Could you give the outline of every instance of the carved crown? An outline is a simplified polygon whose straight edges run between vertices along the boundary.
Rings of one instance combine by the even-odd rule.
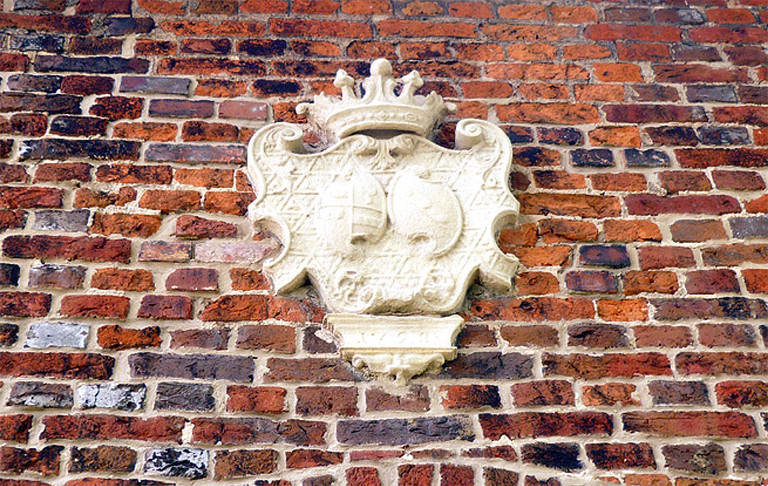
[[[394,78],[391,64],[385,59],[377,59],[371,65],[371,75],[362,82],[362,96],[358,96],[354,89],[355,81],[343,70],[338,70],[334,83],[342,92],[341,99],[330,97],[324,94],[316,95],[313,103],[302,103],[297,106],[297,113],[307,116],[311,124],[331,141],[338,140],[352,134],[370,130],[389,130],[411,132],[423,136],[430,134],[446,115],[456,111],[456,106],[451,103],[445,103],[442,98],[433,91],[427,96],[414,95],[415,91],[423,85],[423,81],[418,72],[414,71],[398,80]],[[394,93],[399,86],[399,94]]]

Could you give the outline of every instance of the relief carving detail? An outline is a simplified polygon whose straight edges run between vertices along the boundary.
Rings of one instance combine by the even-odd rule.
[[[247,171],[258,197],[248,210],[254,225],[272,232],[282,241],[281,252],[263,264],[277,294],[287,292],[311,280],[331,312],[325,322],[341,339],[341,354],[355,365],[395,376],[401,383],[426,370],[437,368],[457,355],[454,341],[464,321],[456,315],[472,282],[478,277],[484,285],[508,291],[518,262],[498,249],[495,236],[499,227],[517,219],[518,205],[506,186],[513,152],[508,138],[497,126],[482,120],[462,119],[456,127],[456,150],[439,147],[427,138],[445,115],[456,109],[433,92],[427,98],[413,94],[423,83],[416,71],[396,81],[389,62],[380,58],[371,65],[371,76],[362,82],[362,96],[356,95],[352,78],[340,69],[334,84],[342,90],[341,100],[322,95],[296,108],[332,146],[320,152],[308,152],[303,143],[303,131],[296,125],[276,122],[261,129],[250,140]]]

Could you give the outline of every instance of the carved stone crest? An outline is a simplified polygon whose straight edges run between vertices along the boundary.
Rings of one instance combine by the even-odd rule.
[[[426,138],[453,107],[433,92],[427,98],[413,94],[423,81],[415,71],[396,81],[389,63],[381,59],[373,62],[370,77],[363,82],[363,96],[355,94],[353,79],[340,70],[334,83],[343,91],[341,101],[322,95],[297,108],[333,145],[318,153],[306,152],[300,127],[278,122],[262,128],[251,138],[248,154],[248,173],[258,197],[248,210],[253,223],[274,233],[283,242],[280,253],[265,263],[264,269],[277,293],[289,291],[310,279],[331,311],[325,323],[342,338],[341,353],[356,365],[396,376],[400,382],[455,357],[454,341],[463,322],[456,314],[470,285],[478,276],[484,284],[503,290],[509,289],[518,261],[497,249],[495,235],[499,226],[517,218],[518,205],[506,186],[512,155],[508,137],[497,127],[483,120],[461,120],[456,127],[456,150],[442,148]]]

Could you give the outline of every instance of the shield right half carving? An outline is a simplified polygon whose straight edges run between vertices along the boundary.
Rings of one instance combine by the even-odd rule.
[[[518,260],[500,251],[496,243],[497,230],[517,220],[518,206],[507,185],[512,157],[511,144],[502,130],[485,120],[464,119],[456,125],[456,149],[442,148],[428,138],[454,106],[433,92],[426,97],[413,94],[423,83],[416,71],[396,81],[389,62],[380,58],[371,65],[371,76],[362,81],[362,94],[356,93],[354,80],[341,70],[334,83],[342,92],[341,99],[321,95],[297,108],[327,142],[327,149],[310,153],[303,144],[303,131],[297,126],[278,122],[264,127],[251,138],[248,154],[248,173],[258,197],[248,210],[255,227],[271,230],[282,242],[281,252],[263,264],[276,293],[286,293],[309,281],[316,287],[329,310],[325,324],[340,340],[340,354],[358,367],[395,377],[400,384],[423,372],[438,370],[445,361],[456,358],[455,340],[464,322],[458,314],[469,286],[479,277],[481,283],[502,291],[509,290]]]

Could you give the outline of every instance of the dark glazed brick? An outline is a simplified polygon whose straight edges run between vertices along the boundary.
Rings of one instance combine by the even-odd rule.
[[[0,323],[0,346],[9,346],[15,343],[18,339],[18,335],[19,327],[14,324],[4,323]]]
[[[122,36],[133,33],[140,34],[150,33],[155,28],[154,20],[150,18],[122,17],[108,17],[103,21],[106,28],[106,35],[111,36]],[[126,71],[129,72],[146,73],[148,69],[137,69],[134,71]],[[148,62],[145,60],[136,59],[136,61]]]
[[[10,49],[22,51],[42,51],[54,53],[61,53],[64,49],[65,41],[65,37],[59,35],[43,34],[28,34],[26,35],[15,35],[10,37]]]
[[[705,445],[668,445],[663,447],[662,450],[668,468],[706,474],[716,474],[720,472],[725,471],[727,467],[724,449],[719,445],[712,443]]]
[[[262,57],[281,56],[287,47],[286,41],[278,39],[248,39],[239,43],[237,47],[237,51],[252,56]]]
[[[168,99],[156,99],[150,101],[149,108],[149,115],[155,117],[166,117],[181,118],[196,117],[205,118],[212,117],[214,112],[214,105],[213,101],[201,100],[197,101]]]
[[[585,446],[588,458],[593,462],[598,469],[608,470],[617,469],[642,468],[652,468],[656,467],[653,451],[649,443],[599,443],[597,444],[588,444]]]
[[[86,57],[69,57],[50,55],[39,55],[34,62],[34,67],[37,72],[78,72],[108,74],[131,73],[146,73],[149,68],[149,61],[144,59],[100,56]]]
[[[252,84],[254,93],[259,96],[293,96],[298,95],[301,91],[301,86],[298,82],[292,81],[259,79]]]
[[[20,93],[2,93],[0,96],[0,112],[21,112],[25,111],[38,112],[44,112],[52,114],[81,114],[81,107],[82,97],[65,94],[42,94]]]
[[[479,352],[468,354],[460,354],[456,359],[445,364],[438,378],[448,378],[452,379],[467,378],[492,379],[518,379],[532,377],[533,360],[531,356],[514,353],[503,354],[496,352]]]
[[[592,245],[584,245],[579,250],[579,264],[583,265],[606,266],[610,268],[617,268],[628,267],[631,263],[626,247],[622,246]]]
[[[77,158],[103,160],[137,160],[142,142],[118,140],[82,140],[60,139],[43,139],[41,140],[27,140],[22,142],[20,149],[20,160],[70,159]]]
[[[757,216],[753,217],[731,218],[729,221],[733,234],[733,238],[763,238],[768,236],[768,216]]]
[[[106,129],[108,120],[101,118],[81,116],[75,116],[63,115],[55,117],[51,122],[50,129],[52,134],[71,136],[83,136],[83,137],[106,134]]]
[[[337,438],[340,443],[347,445],[358,445],[369,444],[399,446],[403,445],[456,440],[471,441],[475,438],[469,418],[465,416],[446,416],[442,417],[419,417],[411,419],[353,420],[342,420],[337,423]]]
[[[573,271],[566,274],[566,285],[569,290],[576,292],[588,292],[615,293],[618,289],[618,284],[616,278],[612,273],[601,271]]]
[[[55,93],[61,86],[63,77],[52,75],[15,74],[8,77],[7,85],[8,89],[15,91]]]
[[[583,135],[581,131],[573,128],[546,128],[542,127],[537,129],[538,137],[540,143],[570,146],[579,145],[583,145]]]
[[[214,409],[215,403],[212,386],[203,384],[179,383],[159,383],[157,387],[157,395],[155,404],[155,408],[161,410],[209,411]]]
[[[649,149],[650,150],[626,149],[624,154],[628,167],[667,167],[671,165],[669,156],[665,152]]]
[[[38,266],[32,267],[29,272],[29,280],[28,285],[33,288],[46,287],[69,289],[82,288],[83,283],[86,271],[86,267],[76,266],[69,266],[49,264],[44,264]]]
[[[524,463],[537,465],[560,470],[570,472],[582,469],[583,465],[579,459],[580,448],[578,444],[574,443],[555,444],[549,443],[534,443],[523,445],[521,451],[522,459]]]
[[[0,286],[12,286],[14,287],[18,286],[20,274],[20,267],[14,264],[0,263]]]
[[[737,471],[746,471],[763,472],[768,470],[768,444],[749,444],[741,447],[736,451],[734,459],[734,466]]]
[[[653,398],[653,405],[710,405],[706,383],[691,381],[687,382],[683,381],[653,381],[648,383],[649,392]]]
[[[723,127],[703,126],[698,129],[699,140],[702,144],[713,145],[744,145],[750,143],[749,133],[745,127]]]
[[[734,87],[729,85],[720,86],[695,85],[697,86],[688,86],[686,89],[686,95],[689,102],[725,102],[732,103],[737,101],[736,93]]]
[[[235,356],[190,354],[186,355],[160,354],[154,353],[139,353],[129,356],[132,377],[172,377],[186,379],[209,379],[248,382],[252,381],[254,372],[254,362],[252,358]]]
[[[611,167],[615,165],[612,151],[605,149],[578,149],[571,151],[571,162],[576,167]]]

